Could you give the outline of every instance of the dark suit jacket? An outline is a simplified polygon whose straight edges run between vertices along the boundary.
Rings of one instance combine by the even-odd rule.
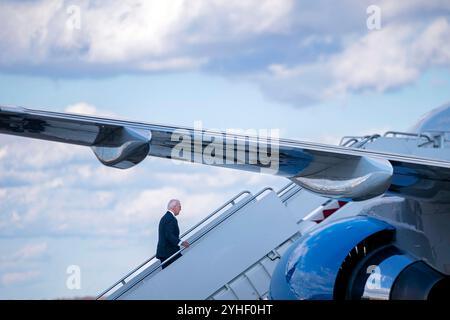
[[[156,257],[161,260],[166,259],[176,253],[180,248],[178,244],[180,242],[179,235],[179,229],[177,220],[171,212],[167,211],[165,215],[161,219],[159,224],[158,241]]]

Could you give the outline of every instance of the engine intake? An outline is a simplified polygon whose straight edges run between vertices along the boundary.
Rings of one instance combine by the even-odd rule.
[[[389,245],[376,249],[364,259],[353,271],[346,290],[346,299],[397,300],[422,300],[443,298],[443,290],[448,290],[448,278],[425,263],[408,254],[403,252],[394,246]]]
[[[378,300],[397,299],[405,299],[416,300],[445,298],[450,288],[450,278],[436,270],[426,263],[392,245],[396,229],[382,220],[361,216],[348,219],[343,219],[317,229],[297,240],[282,257],[273,273],[270,288],[270,298],[275,299],[319,299],[323,300],[336,299],[374,299]]]

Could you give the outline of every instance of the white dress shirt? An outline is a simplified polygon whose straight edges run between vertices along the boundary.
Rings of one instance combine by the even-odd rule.
[[[174,213],[170,210],[168,210],[173,216],[176,220],[176,217]],[[182,246],[181,245],[183,241],[180,240],[180,243],[179,241],[178,246]]]

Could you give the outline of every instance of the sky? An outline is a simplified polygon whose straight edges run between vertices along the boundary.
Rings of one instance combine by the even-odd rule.
[[[280,129],[280,137],[335,144],[345,135],[381,134],[389,130],[407,131],[425,113],[450,101],[450,3],[446,1],[339,1],[248,0],[86,1],[6,1],[0,2],[0,105],[14,105],[37,109],[100,115],[133,120],[193,127],[195,121],[201,121],[204,128]],[[1,135],[0,140],[0,299],[47,299],[95,296],[133,268],[154,254],[157,240],[157,224],[170,198],[180,198],[183,209],[178,219],[183,232],[241,190],[256,192],[267,185],[277,189],[288,183],[284,178],[149,158],[131,169],[121,170],[101,166],[89,148]],[[80,289],[67,286],[71,266],[80,267]]]

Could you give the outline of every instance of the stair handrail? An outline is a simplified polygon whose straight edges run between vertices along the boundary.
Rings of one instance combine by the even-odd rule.
[[[232,205],[236,204],[236,200],[240,198],[241,196],[246,195],[251,195],[251,191],[246,190],[239,193],[230,199],[199,222],[188,230],[182,234],[181,233],[180,239],[182,238],[194,230],[206,221],[215,215],[220,212],[229,205],[232,204]],[[113,284],[113,285],[109,287],[97,296],[96,299],[97,300],[101,299],[104,295],[120,284],[124,285],[127,283],[125,280],[152,260],[156,258],[156,254],[150,258],[146,260]]]
[[[244,207],[255,200],[264,193],[268,191],[275,191],[270,187],[265,187],[257,193],[251,197],[245,200],[243,204],[239,203],[237,208],[225,215],[223,219],[216,224],[211,226],[204,231],[196,238],[189,243],[192,245],[202,238],[212,230],[230,217],[235,213],[239,211]],[[168,263],[169,263],[171,259],[180,254],[187,248],[182,248],[176,252],[159,265],[163,266]],[[159,267],[152,270],[147,274],[143,278],[143,279],[147,277],[157,270],[159,270]],[[139,282],[137,282],[134,284],[124,292],[119,295],[122,295]],[[97,299],[102,296],[101,294]],[[107,292],[110,290],[106,291]]]
[[[294,184],[294,182],[290,182],[277,191],[277,195],[279,196],[284,192],[290,187]]]
[[[287,192],[281,196],[280,197],[281,200],[284,204],[295,195],[299,192],[304,189],[303,187],[294,183],[295,186],[293,187],[289,190],[291,192]]]

